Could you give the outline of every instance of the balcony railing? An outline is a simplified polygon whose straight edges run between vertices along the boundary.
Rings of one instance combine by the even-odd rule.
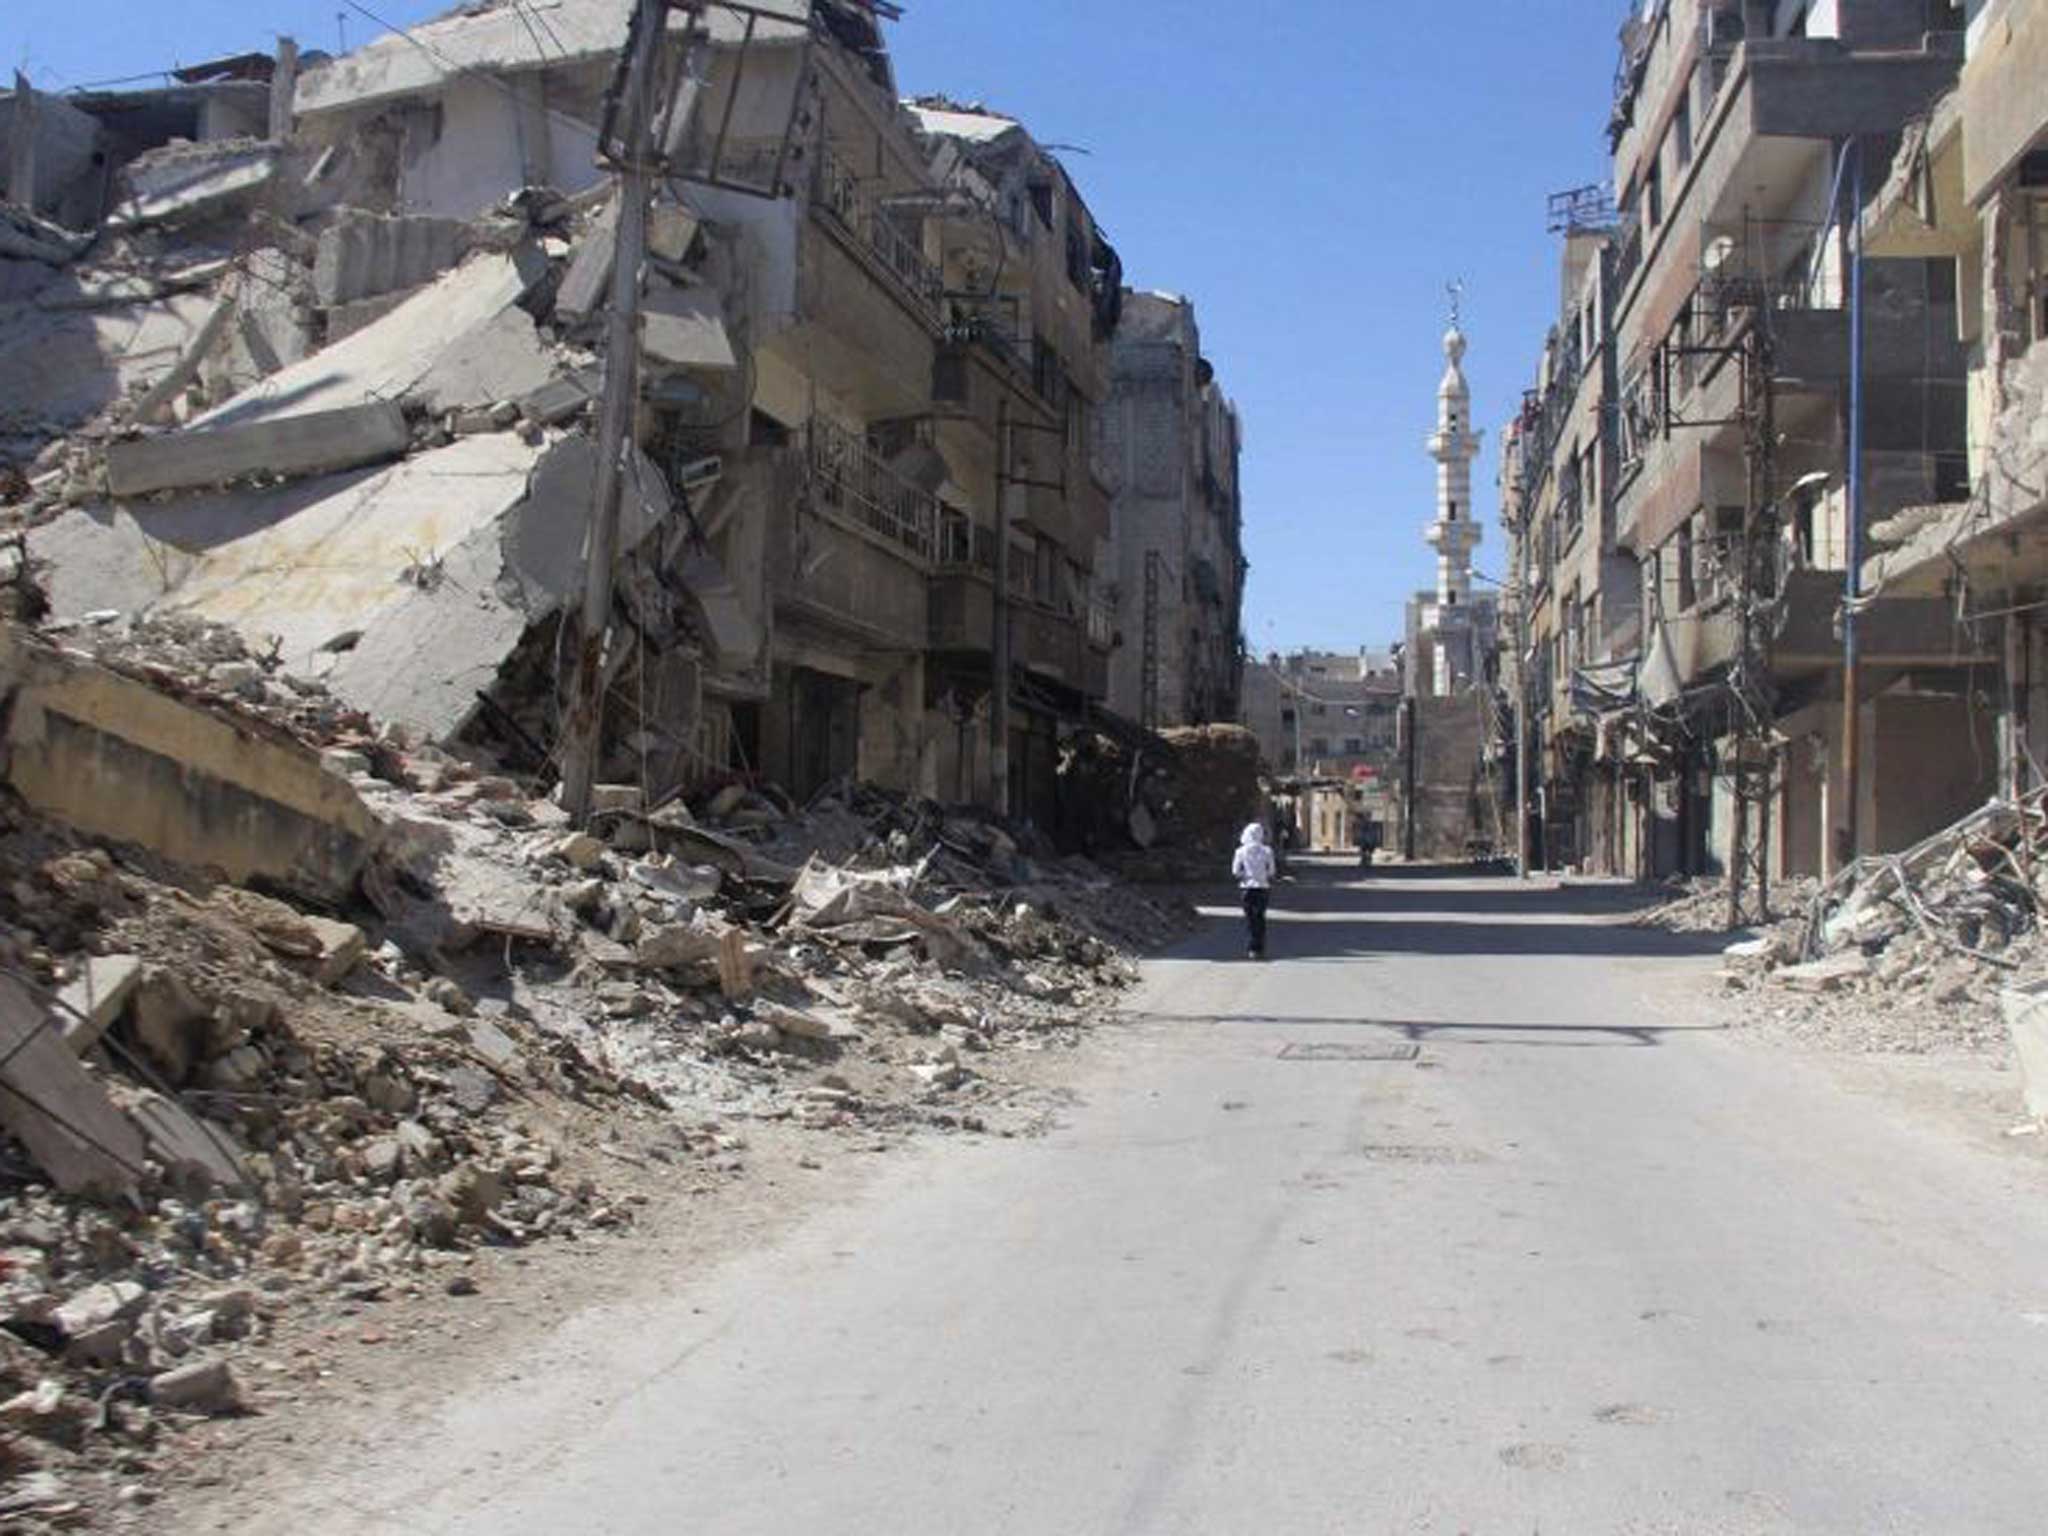
[[[976,523],[965,513],[942,507],[939,512],[936,563],[942,568],[994,571],[995,537],[993,530]]]
[[[825,144],[818,146],[813,183],[813,203],[870,252],[921,306],[937,313],[944,284],[938,268],[926,258],[919,244],[885,212],[875,207],[864,182]]]
[[[931,562],[935,553],[939,510],[936,498],[895,474],[862,439],[823,418],[813,417],[806,429],[806,462],[816,500],[904,548],[922,561]]]

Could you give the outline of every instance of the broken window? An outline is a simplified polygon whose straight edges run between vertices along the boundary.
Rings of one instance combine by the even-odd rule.
[[[1682,171],[1691,163],[1693,151],[1691,95],[1692,81],[1690,75],[1680,93],[1671,129],[1675,168]]]
[[[1691,611],[1697,601],[1697,575],[1695,567],[1695,539],[1692,519],[1688,518],[1678,529],[1676,557],[1677,571],[1677,608],[1680,613]]]

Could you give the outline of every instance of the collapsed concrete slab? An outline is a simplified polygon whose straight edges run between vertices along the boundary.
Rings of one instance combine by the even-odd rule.
[[[458,220],[425,217],[354,214],[321,231],[313,268],[314,295],[321,306],[330,306],[420,286],[457,263],[465,226]]]
[[[435,411],[486,404],[537,389],[552,374],[552,359],[535,332],[531,319],[513,306],[547,273],[546,259],[536,247],[522,246],[510,254],[486,253],[449,272],[371,324],[264,380],[261,384],[194,420],[195,427],[275,419],[377,401],[417,397]]]
[[[380,402],[311,413],[271,421],[253,421],[109,444],[106,454],[110,494],[121,497],[226,484],[259,472],[284,477],[330,472],[400,457],[410,445],[410,432],[397,403]]]
[[[325,902],[345,900],[381,837],[380,824],[349,784],[323,771],[316,753],[291,739],[268,734],[246,719],[213,714],[71,653],[60,652],[8,630],[0,630],[0,695],[5,702],[4,779],[33,809],[90,835],[131,842],[190,868],[217,870],[238,884],[261,883]]]
[[[121,172],[129,192],[106,217],[107,227],[117,230],[161,223],[176,223],[235,211],[251,204],[278,171],[278,146],[262,139],[239,139],[200,144],[174,143],[135,158]]]
[[[182,612],[232,625],[254,645],[273,645],[289,670],[318,679],[347,704],[439,739],[459,731],[527,628],[580,595],[582,552],[594,484],[595,448],[581,435],[539,447],[502,432],[466,438],[380,471],[332,475],[273,490],[79,510],[29,534],[30,554],[44,565],[54,611],[62,616],[109,608],[133,614]],[[622,548],[634,547],[669,516],[662,477],[642,458],[629,482],[621,523]]]
[[[642,349],[652,360],[673,366],[726,370],[736,367],[736,358],[723,320],[722,305],[718,295],[702,287],[683,288],[659,279],[649,284],[642,324]]]
[[[115,304],[90,308],[47,309],[32,303],[0,305],[0,449],[11,439],[37,443],[65,433],[91,419],[116,400],[146,390],[180,365],[190,344],[214,314],[216,300],[207,292],[179,292],[151,302]]]

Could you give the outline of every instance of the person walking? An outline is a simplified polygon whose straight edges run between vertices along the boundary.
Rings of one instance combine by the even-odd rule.
[[[1268,843],[1266,826],[1260,822],[1252,822],[1244,828],[1233,859],[1232,872],[1239,883],[1248,936],[1248,957],[1256,959],[1265,958],[1267,935],[1267,909],[1275,871],[1274,853]]]

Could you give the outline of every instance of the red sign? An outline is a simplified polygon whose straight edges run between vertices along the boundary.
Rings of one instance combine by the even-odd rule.
[[[1362,764],[1354,766],[1353,771],[1354,780],[1369,780],[1378,778],[1378,770],[1371,766]]]

